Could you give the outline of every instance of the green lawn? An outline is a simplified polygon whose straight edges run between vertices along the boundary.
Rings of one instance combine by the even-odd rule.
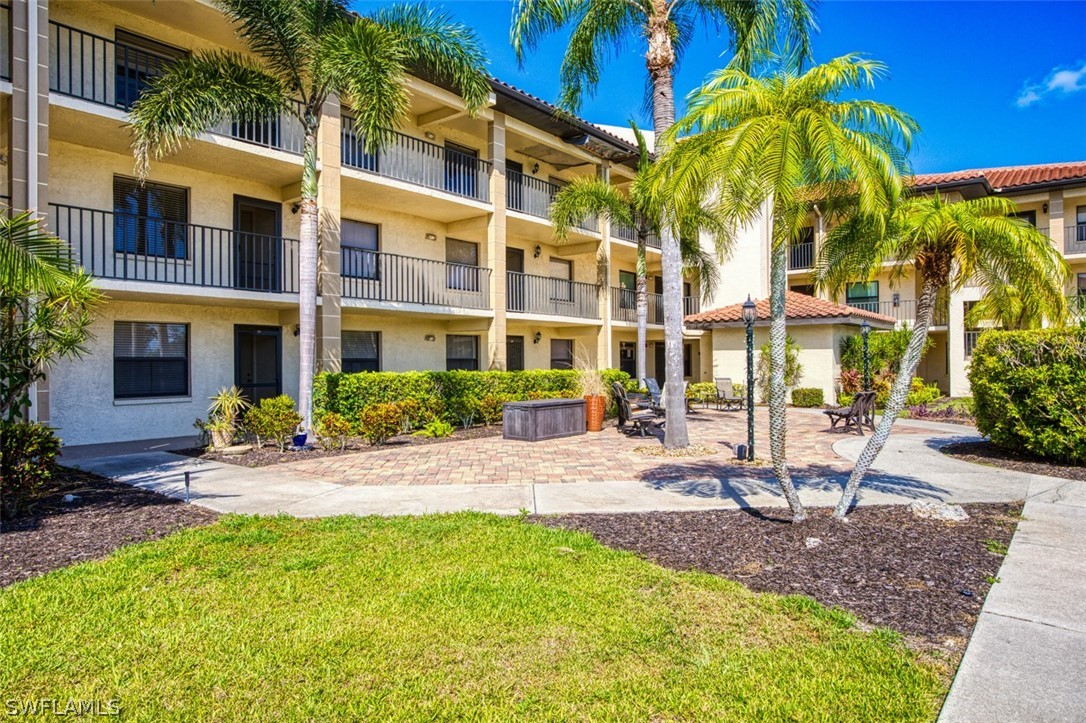
[[[944,689],[938,675],[887,633],[861,634],[845,614],[824,609],[805,598],[754,594],[738,584],[703,574],[677,573],[600,545],[588,536],[479,513],[411,518],[336,518],[320,520],[227,516],[214,525],[124,549],[104,561],[79,565],[0,590],[0,699],[118,699],[126,717],[150,720],[467,719],[594,720],[929,720],[934,718]]]

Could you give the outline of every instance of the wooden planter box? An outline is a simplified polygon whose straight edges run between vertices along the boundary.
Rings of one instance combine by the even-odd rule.
[[[503,407],[503,439],[535,441],[586,434],[586,412],[584,399],[548,399],[505,403]]]

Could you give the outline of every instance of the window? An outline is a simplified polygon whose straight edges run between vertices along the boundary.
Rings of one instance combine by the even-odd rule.
[[[814,296],[815,289],[813,285],[796,285],[790,287],[790,291],[810,296]]]
[[[627,310],[636,309],[636,273],[627,271],[619,271],[618,309]]]
[[[341,335],[342,355],[342,371],[350,373],[368,371],[380,371],[380,333],[375,331],[350,331],[344,330]]]
[[[551,339],[551,352],[550,369],[573,369],[573,340]]]
[[[524,211],[524,172],[522,163],[506,158],[507,184],[507,205],[510,210]]]
[[[1011,214],[1012,217],[1025,220],[1032,226],[1036,227],[1036,210],[1030,210],[1028,211],[1023,211]]]
[[[477,167],[478,151],[450,142],[445,142],[445,190],[455,194],[471,197],[477,197]]]
[[[342,123],[341,139],[343,164],[349,166],[376,173],[380,170],[380,158],[378,152],[370,153],[365,146],[365,135],[357,130],[357,121],[352,117],[344,115]]]
[[[466,370],[475,371],[479,369],[479,338],[475,336],[449,335],[446,338],[447,353],[446,366],[447,370]]]
[[[114,104],[128,111],[149,82],[159,75],[167,64],[188,55],[188,52],[118,28],[115,33],[115,59],[116,63],[114,88],[115,94]]]
[[[341,228],[341,274],[345,277],[358,279],[375,280],[379,279],[378,265],[379,237],[379,226],[375,224],[344,219]]]
[[[867,282],[859,282],[847,284],[846,292],[846,303],[851,306],[871,311],[878,311],[879,289],[879,281],[869,281]]]
[[[551,257],[549,263],[550,278],[557,280],[552,283],[552,290],[551,301],[572,302],[574,298],[573,293],[573,266],[572,261]]]
[[[187,250],[188,189],[149,182],[141,184],[134,179],[123,177],[114,177],[113,185],[114,205],[114,252],[178,259],[188,259]]]
[[[1076,207],[1076,224],[1070,236],[1074,240],[1074,244],[1068,252],[1077,253],[1086,252],[1086,205]]]
[[[632,378],[636,378],[636,343],[623,341],[619,346],[619,366],[620,370],[626,373]]]
[[[446,259],[448,264],[447,283],[447,288],[452,289],[475,292],[479,291],[478,254],[478,244],[449,238],[446,242]]]
[[[524,336],[508,336],[506,341],[507,345],[507,371],[524,371]]]
[[[1077,295],[1086,297],[1086,273],[1077,273]]]
[[[636,290],[636,276],[635,272],[623,271],[619,271],[619,287],[628,290]]]
[[[180,323],[123,322],[119,321],[114,323],[114,399],[128,399],[185,396],[189,395],[188,325]]]

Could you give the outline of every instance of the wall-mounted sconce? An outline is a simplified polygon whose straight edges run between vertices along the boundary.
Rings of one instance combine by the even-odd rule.
[[[538,162],[535,162],[532,167],[531,172],[534,176],[539,170],[540,166]]]
[[[300,209],[300,203],[298,202],[294,202],[291,207],[291,211],[292,215],[297,215]]]
[[[436,336],[433,334],[426,334],[424,337],[425,341],[429,342],[433,342],[436,341]]]
[[[1043,204],[1042,209],[1043,213],[1048,213],[1049,207],[1048,203],[1047,202]]]
[[[542,251],[542,250],[541,246],[537,244],[534,249],[533,258],[537,258],[541,255]]]
[[[533,343],[535,344],[539,344],[542,338],[541,332],[537,331],[534,336],[533,339]]]
[[[293,329],[293,336],[297,338],[300,334],[300,325],[296,324]]]
[[[900,304],[900,294],[895,292],[892,296],[892,303],[894,307],[898,307]]]
[[[433,140],[437,137],[436,136],[433,132],[429,131],[425,131],[424,134],[425,138],[430,139],[428,140]]]
[[[437,235],[433,233],[426,233],[424,238],[428,241],[436,241],[437,239]]]

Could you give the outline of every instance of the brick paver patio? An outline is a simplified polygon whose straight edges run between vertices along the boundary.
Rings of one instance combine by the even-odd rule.
[[[698,409],[687,417],[691,442],[719,449],[718,454],[697,458],[665,458],[645,456],[634,451],[637,446],[660,444],[656,438],[629,437],[608,426],[603,432],[533,443],[505,440],[495,437],[422,446],[409,446],[284,464],[278,469],[305,478],[313,478],[346,485],[431,485],[557,483],[637,480],[656,483],[741,477],[771,478],[770,468],[737,464],[732,446],[746,441],[746,413]],[[797,410],[789,410],[788,453],[791,467],[797,476],[807,478],[839,474],[851,466],[832,451],[831,446],[842,434],[829,432],[825,416]],[[756,449],[759,459],[769,460],[767,411],[760,407],[756,412]],[[910,434],[921,430],[896,427],[893,434]]]

